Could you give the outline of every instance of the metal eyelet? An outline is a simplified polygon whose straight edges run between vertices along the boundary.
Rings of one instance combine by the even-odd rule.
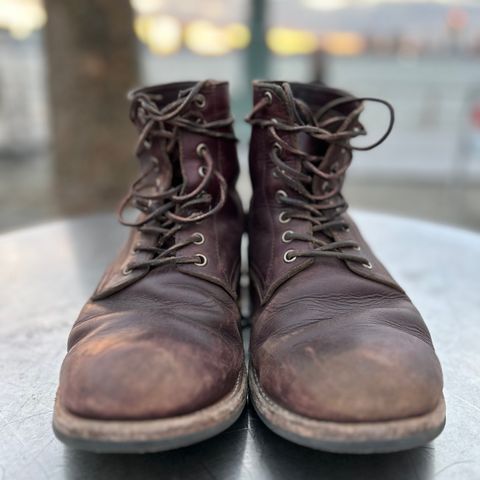
[[[288,243],[292,242],[293,238],[287,238],[287,234],[291,236],[292,235],[295,233],[291,230],[288,230],[283,233],[281,238],[283,243]]]
[[[273,100],[273,96],[271,92],[269,91],[265,91],[264,94],[264,96],[267,100],[267,104],[270,105],[272,104]]]
[[[207,147],[205,143],[199,143],[196,148],[196,153],[200,158],[204,158],[203,157],[204,152],[207,150]]]
[[[298,258],[295,256],[290,256],[291,253],[295,251],[293,250],[287,250],[284,254],[283,258],[286,263],[290,263],[295,261]]]
[[[197,94],[195,97],[194,101],[197,107],[201,109],[205,108],[206,104],[206,99],[204,95],[202,94]]]
[[[207,173],[208,170],[206,166],[203,165],[198,168],[198,173],[201,177],[205,177]]]
[[[361,249],[361,247],[357,245],[357,246],[352,247],[352,249],[356,251],[360,251]]]
[[[198,238],[198,240],[194,240],[193,243],[197,245],[201,245],[201,244],[205,243],[205,238],[203,234],[199,232],[194,232],[196,233],[192,234]]]
[[[129,275],[133,270],[127,265],[122,269],[122,272],[121,273],[125,276]]]
[[[368,261],[367,263],[362,263],[362,266],[370,270],[373,268],[373,264],[372,266],[371,262]]]
[[[291,220],[291,218],[289,217],[285,217],[286,213],[287,212],[284,211],[280,212],[278,219],[280,223],[285,224],[290,222]]]
[[[196,257],[200,259],[199,260],[198,262],[194,262],[195,265],[200,266],[204,266],[206,265],[208,261],[205,255],[200,254],[196,254]]]
[[[283,190],[278,190],[275,195],[276,195],[278,203],[282,203],[279,199],[279,197],[287,198],[288,197],[287,193]]]
[[[348,226],[344,226],[343,229],[343,231],[348,233],[349,231],[350,233],[350,227]]]

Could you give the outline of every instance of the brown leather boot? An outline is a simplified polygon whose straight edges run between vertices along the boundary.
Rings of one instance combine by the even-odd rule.
[[[250,154],[253,195],[249,216],[250,268],[254,314],[252,319],[250,389],[254,406],[265,423],[275,432],[296,443],[328,451],[358,453],[397,451],[421,445],[437,436],[444,427],[445,407],[442,392],[442,372],[426,325],[406,294],[374,256],[347,212],[347,204],[340,193],[346,172],[352,158],[352,138],[366,133],[358,120],[365,100],[379,101],[390,109],[391,121],[386,133],[379,141],[364,150],[379,144],[390,133],[394,114],[389,104],[378,99],[354,98],[348,93],[319,85],[259,82],[254,84],[254,108],[249,120],[253,125]]]
[[[96,451],[121,452],[159,451],[191,444],[212,436],[230,426],[240,415],[246,399],[246,383],[237,294],[240,265],[240,241],[244,226],[242,207],[235,187],[238,171],[235,141],[229,109],[228,84],[211,81],[170,84],[137,90],[132,93],[131,118],[140,133],[136,151],[141,163],[141,174],[120,206],[120,221],[132,228],[126,245],[105,273],[92,297],[84,307],[69,337],[68,352],[62,367],[53,423],[56,434],[62,441],[75,447]],[[140,211],[135,220],[125,220],[127,206]]]

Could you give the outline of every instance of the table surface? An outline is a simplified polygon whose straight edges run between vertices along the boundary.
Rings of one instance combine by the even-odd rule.
[[[177,451],[145,455],[99,455],[67,449],[54,436],[50,426],[59,368],[64,355],[67,335],[83,303],[91,292],[104,268],[124,239],[125,234],[110,216],[101,215],[75,220],[60,221],[6,234],[0,237],[0,256],[2,269],[0,291],[0,479],[151,479],[330,479],[381,480],[400,479],[480,479],[480,235],[444,226],[372,213],[355,212],[355,218],[376,252],[414,300],[429,325],[444,371],[447,408],[447,424],[444,433],[430,445],[396,454],[361,456],[328,454],[294,445],[270,432],[249,407],[235,425],[216,438]]]

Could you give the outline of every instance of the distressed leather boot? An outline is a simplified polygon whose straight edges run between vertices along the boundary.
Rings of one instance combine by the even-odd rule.
[[[131,93],[131,119],[140,132],[136,152],[141,164],[141,174],[120,206],[119,215],[122,223],[130,227],[130,236],[125,246],[107,270],[93,295],[84,307],[70,334],[67,355],[62,365],[53,423],[57,436],[70,446],[100,452],[141,452],[165,450],[194,443],[214,435],[231,425],[240,415],[246,399],[246,379],[237,295],[240,261],[240,241],[244,227],[242,207],[235,187],[238,171],[235,141],[229,109],[228,84],[213,81],[179,83],[140,89]]]
[[[373,254],[350,217],[341,190],[347,168],[352,160],[353,138],[366,133],[358,118],[366,100],[378,101],[388,107],[392,117],[386,133],[376,144],[361,148],[369,149],[383,141],[393,126],[393,111],[388,103],[377,99],[356,98],[347,93],[320,85],[257,81],[254,85],[254,108],[248,120],[253,125],[250,149],[250,166],[253,194],[249,216],[249,255],[253,309],[251,341],[250,393],[256,410],[267,426],[280,435],[297,443],[326,451],[357,453],[397,451],[424,444],[440,433],[445,423],[445,406],[442,393],[442,373],[426,324],[408,297]]]

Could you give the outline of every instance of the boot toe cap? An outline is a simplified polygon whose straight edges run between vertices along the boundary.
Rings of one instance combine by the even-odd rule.
[[[224,351],[215,355],[216,347],[207,352],[202,346],[197,346],[173,339],[136,339],[107,337],[94,339],[76,345],[68,354],[62,367],[59,395],[62,403],[67,410],[81,417],[99,419],[139,420],[170,417],[190,413],[209,406],[219,400],[233,388],[238,374],[238,367],[218,360],[229,356]],[[216,348],[228,349],[225,344]]]
[[[377,325],[366,328],[352,326],[317,335],[307,329],[295,338],[276,343],[265,356],[257,371],[261,386],[271,398],[289,411],[318,420],[352,422],[386,421],[416,416],[431,412],[442,398],[442,374],[439,362],[432,347],[420,338],[390,327]]]

